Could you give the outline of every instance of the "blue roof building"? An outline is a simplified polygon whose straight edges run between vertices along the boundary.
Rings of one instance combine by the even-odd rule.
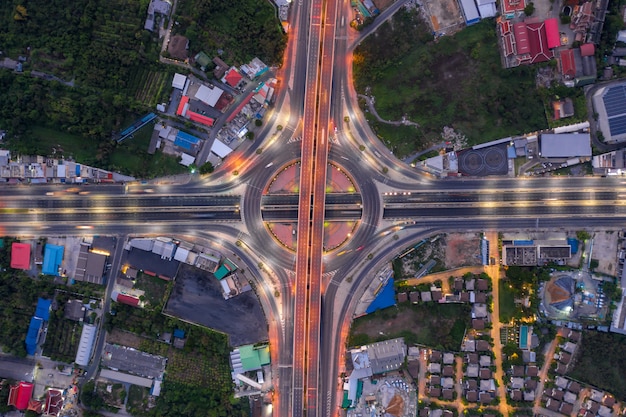
[[[58,271],[63,259],[64,247],[50,244],[45,244],[44,258],[42,268],[42,273],[46,275],[59,276],[59,272]]]
[[[173,333],[173,336],[176,338],[178,338],[182,339],[185,337],[185,333],[184,330],[180,329],[175,329]]]
[[[39,298],[38,301],[35,314],[35,317],[39,318],[45,321],[49,321],[49,317],[51,305],[51,300],[46,299],[42,298]]]
[[[377,310],[386,308],[392,306],[396,304],[395,297],[394,278],[389,278],[383,289],[379,293],[366,310],[366,314],[369,314]]]
[[[43,319],[36,317],[32,317],[30,323],[26,337],[25,341],[27,354],[34,355],[36,351],[39,334],[43,324]]]

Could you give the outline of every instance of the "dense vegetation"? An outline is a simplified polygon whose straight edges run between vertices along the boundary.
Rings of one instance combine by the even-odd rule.
[[[176,68],[159,63],[160,44],[157,35],[143,29],[149,0],[86,0],[79,6],[68,0],[10,0],[0,11],[0,32],[1,58],[5,56],[15,59],[20,55],[26,58],[23,75],[0,68],[0,87],[4,100],[0,101],[0,129],[9,131],[8,147],[19,153],[72,157],[79,162],[140,177],[148,177],[182,172],[175,159],[161,154],[148,155],[145,148],[139,153],[131,146],[119,146],[111,140],[113,132],[119,131],[169,97],[171,77]],[[174,27],[192,37],[192,48],[215,54],[217,49],[225,49],[227,59],[243,62],[257,55],[267,63],[279,63],[286,41],[272,5],[264,0],[238,0],[237,4],[191,0],[179,1],[179,24]]]
[[[28,277],[24,272],[9,268],[10,260],[10,250],[12,239],[4,237],[4,245],[0,250],[0,299],[0,339],[3,351],[11,353],[22,357],[26,356],[25,345],[25,339],[30,320],[34,313],[38,297],[53,298],[55,286],[51,281],[45,279],[35,280]]]
[[[139,348],[144,351],[168,357],[168,363],[162,392],[157,401],[157,406],[151,410],[141,406],[141,395],[137,392],[129,393],[129,400],[133,405],[133,415],[150,417],[173,416],[248,416],[248,405],[246,399],[239,400],[232,397],[232,384],[228,362],[229,348],[226,336],[222,334],[187,324],[161,314],[159,309],[153,310],[139,309],[120,304],[114,303],[115,314],[107,318],[108,329],[116,328],[130,331],[145,337]],[[186,344],[182,350],[156,340],[157,335],[166,331],[171,332],[175,327],[186,331]]]
[[[573,370],[570,376],[574,378],[613,393],[618,399],[622,401],[626,400],[626,381],[623,377],[626,371],[626,359],[623,354],[623,348],[626,343],[626,336],[613,333],[589,332],[585,332],[578,356]]]
[[[174,25],[175,31],[186,36],[190,42],[190,50],[197,51],[203,50],[211,57],[222,51],[221,56],[228,64],[242,64],[257,56],[268,65],[282,63],[282,54],[286,44],[286,37],[277,18],[275,9],[270,2],[259,0],[205,1],[185,0],[179,0],[175,20],[178,24]]]
[[[385,23],[354,51],[354,74],[357,91],[365,93],[368,86],[376,100],[376,109],[383,119],[400,120],[403,115],[420,124],[420,128],[405,126],[399,128],[370,120],[371,124],[381,137],[386,140],[397,155],[406,155],[423,148],[430,143],[440,141],[443,127],[449,126],[467,136],[469,145],[521,133],[546,128],[547,124],[542,102],[536,89],[534,75],[537,67],[523,66],[511,69],[502,69],[493,20],[487,20],[467,28],[452,36],[441,37],[435,43],[424,22],[413,11],[399,11],[390,22]]]

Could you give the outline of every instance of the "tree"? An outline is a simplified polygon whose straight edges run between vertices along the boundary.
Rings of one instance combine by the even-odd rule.
[[[255,140],[254,139],[254,132],[250,131],[249,130],[246,134],[246,137],[251,141]]]
[[[526,16],[530,16],[534,13],[535,7],[533,2],[529,2],[524,9],[524,12]]]
[[[255,126],[260,127],[262,124],[262,120],[258,119],[255,119]]]
[[[581,230],[576,232],[576,236],[578,240],[583,241],[587,240],[591,237],[589,233],[588,232],[584,230]]]
[[[206,163],[199,167],[199,173],[203,175],[212,173],[214,171],[214,167],[211,162],[206,162]]]

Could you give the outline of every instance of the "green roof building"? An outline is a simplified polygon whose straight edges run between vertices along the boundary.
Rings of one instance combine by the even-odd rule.
[[[201,51],[194,58],[196,62],[204,70],[211,63],[211,59],[209,57],[205,52]]]
[[[249,371],[260,370],[264,365],[268,365],[270,362],[269,345],[258,346],[250,345],[246,345],[238,348],[239,350],[241,361],[241,365],[244,371]]]

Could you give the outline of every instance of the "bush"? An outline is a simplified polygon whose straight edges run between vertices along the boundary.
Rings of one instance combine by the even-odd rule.
[[[254,125],[258,127],[262,126],[262,120],[258,119],[256,119],[254,123],[256,124]]]

